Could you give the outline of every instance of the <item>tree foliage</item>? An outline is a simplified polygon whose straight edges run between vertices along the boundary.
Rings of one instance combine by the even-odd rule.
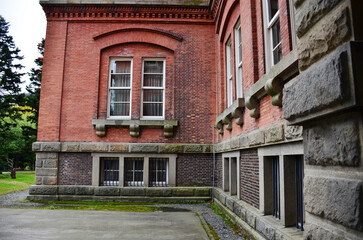
[[[22,83],[21,78],[23,74],[19,72],[23,67],[19,62],[24,58],[19,55],[20,50],[14,44],[12,36],[9,35],[9,25],[1,15],[0,18],[0,163],[8,162],[10,160],[14,158],[14,154],[17,154],[20,146],[14,141],[19,135],[13,133],[12,129],[16,128],[18,119],[21,119],[21,114],[18,108],[18,103],[22,101],[23,95],[19,92],[21,92],[20,84]]]

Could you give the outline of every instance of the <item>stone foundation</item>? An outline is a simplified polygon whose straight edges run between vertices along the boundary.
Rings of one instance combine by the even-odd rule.
[[[86,186],[77,186],[73,185],[61,186],[38,186],[34,185],[30,187],[29,192],[28,200],[59,201],[90,201],[94,200],[103,201],[123,201],[146,202],[188,202],[207,201],[211,199],[211,195],[212,189],[209,187],[153,187],[150,188],[140,187],[131,188],[133,187],[108,187]]]

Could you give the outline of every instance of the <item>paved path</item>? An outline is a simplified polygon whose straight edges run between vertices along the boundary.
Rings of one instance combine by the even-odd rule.
[[[208,238],[202,226],[199,218],[192,212],[171,212],[149,213],[90,211],[58,210],[9,209],[0,209],[0,240],[49,239],[105,239],[140,240],[144,239],[151,240],[176,239],[185,240],[203,240]]]

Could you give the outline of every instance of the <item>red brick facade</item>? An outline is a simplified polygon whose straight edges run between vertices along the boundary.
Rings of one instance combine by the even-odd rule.
[[[133,6],[118,4],[112,5],[69,5],[43,4],[48,21],[40,110],[38,141],[61,143],[58,168],[58,185],[92,184],[92,159],[90,152],[106,156],[137,153],[148,154],[176,154],[176,186],[212,186],[213,166],[212,143],[217,151],[215,166],[215,183],[217,187],[224,188],[222,153],[239,153],[238,199],[256,208],[260,207],[260,184],[258,147],[284,142],[284,133],[271,136],[264,129],[284,123],[282,107],[272,105],[273,98],[259,82],[265,81],[270,72],[266,63],[266,56],[272,52],[266,46],[264,4],[259,0],[216,0],[212,1],[201,1],[199,6],[185,5],[176,0],[170,5],[159,5],[137,4]],[[143,58],[160,58],[165,60],[165,120],[177,120],[178,124],[174,127],[172,137],[166,138],[162,127],[140,126],[139,136],[131,136],[131,126],[114,125],[105,127],[104,134],[98,134],[92,119],[110,121],[108,114],[109,101],[110,61],[116,57],[132,59],[131,112],[129,121],[137,121],[141,119],[143,63]],[[290,56],[293,49],[289,5],[289,0],[278,0],[282,59]],[[237,102],[237,62],[236,30],[241,25],[242,73],[242,113],[238,124],[234,111],[229,109],[227,101],[228,93]],[[232,93],[227,92],[227,73],[226,44],[231,41]],[[297,75],[283,69],[275,76],[286,82]],[[215,130],[213,139],[213,128],[222,114],[222,133]],[[252,97],[256,102],[259,116],[251,114],[256,110],[247,106]],[[257,141],[254,136],[255,131],[263,135]],[[88,142],[92,148],[83,147]]]

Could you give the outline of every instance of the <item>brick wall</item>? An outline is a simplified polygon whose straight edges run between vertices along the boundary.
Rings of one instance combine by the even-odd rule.
[[[259,209],[259,164],[257,152],[257,149],[252,149],[248,150],[241,150],[240,178],[241,177],[240,186],[241,200]]]
[[[220,188],[223,188],[223,171],[222,154],[216,154],[216,158],[215,173],[215,185]]]
[[[90,153],[59,153],[58,180],[58,185],[92,185],[92,158]]]
[[[177,160],[176,169],[176,174],[177,174],[176,178],[177,186],[212,186],[213,159],[212,154],[184,154],[178,156]]]
[[[215,36],[213,23],[202,24],[174,23],[146,22],[142,23],[120,22],[92,22],[79,20],[62,25],[63,21],[48,21],[48,33],[55,33],[54,38],[50,38],[45,51],[44,79],[42,86],[40,124],[38,136],[38,141],[60,141],[146,142],[187,143],[212,143],[212,128],[215,118],[215,50]],[[132,119],[140,119],[141,89],[141,57],[166,57],[166,104],[165,119],[175,119],[179,121],[172,138],[165,139],[163,135],[163,129],[141,129],[139,138],[130,137],[128,128],[108,128],[106,137],[101,138],[96,135],[94,127],[90,121],[94,118],[106,118],[107,96],[108,66],[110,57],[133,57],[134,61],[132,93]],[[138,28],[140,31],[118,32],[119,29]],[[60,63],[54,67],[50,59],[61,59]],[[94,37],[107,33],[104,37],[96,38]],[[62,44],[63,49],[53,48]],[[169,37],[168,33],[178,38]],[[57,82],[52,81],[57,78]]]

